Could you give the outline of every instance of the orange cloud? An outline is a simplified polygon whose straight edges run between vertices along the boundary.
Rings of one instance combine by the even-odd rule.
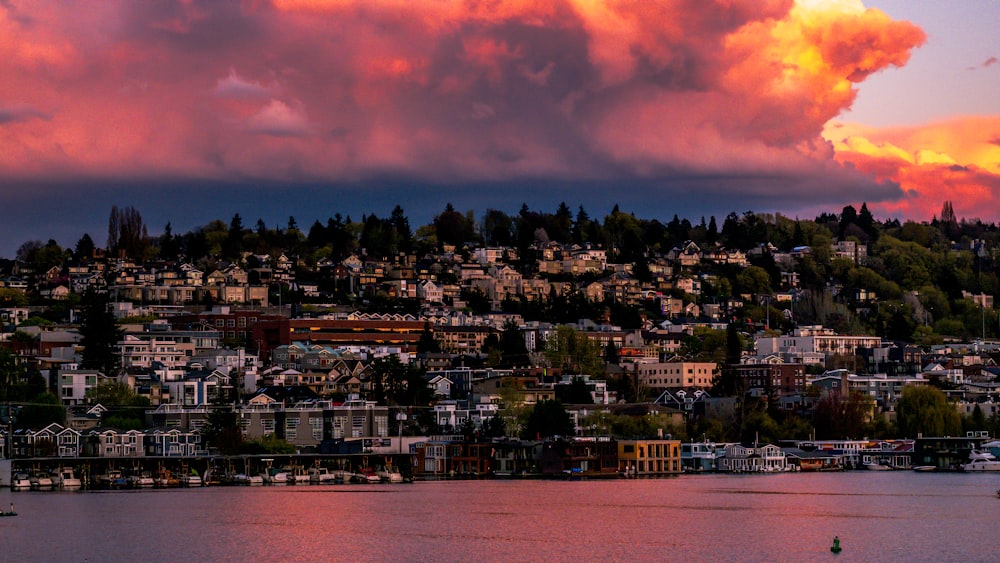
[[[834,144],[837,159],[881,179],[897,182],[907,195],[903,199],[873,204],[873,209],[892,215],[927,219],[939,212],[943,201],[951,200],[958,216],[990,218],[1000,213],[1000,117],[963,117],[924,126],[878,129],[854,124],[830,123],[823,135]]]

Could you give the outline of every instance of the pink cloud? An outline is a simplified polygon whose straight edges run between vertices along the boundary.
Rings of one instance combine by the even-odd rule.
[[[677,175],[772,176],[770,194],[800,190],[807,177],[886,194],[884,186],[836,163],[822,126],[853,103],[858,81],[887,66],[905,64],[911,50],[925,39],[920,29],[874,10],[824,8],[822,3],[785,0],[679,0],[656,2],[583,1],[413,2],[401,0],[279,0],[268,2],[108,2],[94,5],[47,3],[0,7],[0,33],[13,40],[0,43],[0,100],[30,100],[34,107],[53,108],[48,120],[10,114],[16,129],[0,121],[0,178],[147,177],[361,180],[388,174],[447,184],[527,178],[586,180],[627,177],[649,180]]]

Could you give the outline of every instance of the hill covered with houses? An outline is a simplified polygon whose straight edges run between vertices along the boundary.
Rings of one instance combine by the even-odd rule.
[[[997,225],[957,218],[946,201],[940,217],[928,223],[876,220],[864,205],[805,219],[747,212],[722,218],[648,220],[615,208],[600,220],[562,204],[553,213],[522,208],[515,215],[491,208],[479,217],[447,207],[429,224],[413,229],[398,205],[388,216],[332,217],[301,229],[293,217],[284,228],[245,225],[240,215],[187,232],[150,236],[138,210],[113,208],[104,245],[87,234],[69,248],[52,241],[25,241],[14,259],[0,261],[0,389],[6,433],[61,423],[76,429],[198,428],[210,448],[236,451],[242,446],[317,449],[325,442],[386,436],[455,433],[481,438],[583,435],[654,436],[739,442],[958,434],[967,430],[999,432],[1000,319],[993,303],[1000,290]]]

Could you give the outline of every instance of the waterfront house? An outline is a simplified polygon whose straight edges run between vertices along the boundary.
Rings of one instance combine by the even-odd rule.
[[[511,439],[501,439],[492,441],[493,472],[494,476],[503,477],[532,475],[538,473],[538,462],[541,456],[542,442],[538,441],[526,441]]]
[[[542,474],[548,476],[613,476],[618,474],[618,447],[616,441],[608,437],[578,437],[576,438],[558,438],[543,442],[539,463]]]
[[[143,444],[147,455],[152,456],[189,457],[208,454],[202,446],[202,437],[200,431],[177,428],[156,428],[145,431]]]
[[[779,472],[788,470],[787,458],[780,448],[771,444],[749,447],[738,444],[729,444],[725,447],[723,455],[717,460],[718,471],[723,472],[750,473]]]
[[[717,467],[717,460],[724,452],[725,444],[718,444],[707,442],[693,442],[681,444],[681,460],[682,470],[686,472],[708,472],[715,471]]]
[[[681,442],[677,440],[651,439],[638,439],[634,440],[618,440],[618,452],[619,472],[624,475],[635,476],[649,476],[654,475],[677,474],[681,472],[681,459],[680,450]]]
[[[83,451],[85,457],[141,457],[145,456],[144,445],[145,434],[141,431],[137,430],[123,431],[119,429],[99,427],[88,431],[83,435]]]

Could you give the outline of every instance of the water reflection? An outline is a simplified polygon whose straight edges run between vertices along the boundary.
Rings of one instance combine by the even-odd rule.
[[[551,481],[471,481],[418,483],[410,485],[229,488],[101,493],[0,493],[0,505],[13,497],[21,516],[0,520],[4,561],[210,561],[418,561],[655,560],[670,559],[762,561],[829,560],[831,538],[839,535],[844,549],[838,560],[991,560],[994,552],[978,546],[996,533],[995,516],[1000,513],[995,476],[848,473],[759,476],[688,476],[677,479],[563,482]]]

